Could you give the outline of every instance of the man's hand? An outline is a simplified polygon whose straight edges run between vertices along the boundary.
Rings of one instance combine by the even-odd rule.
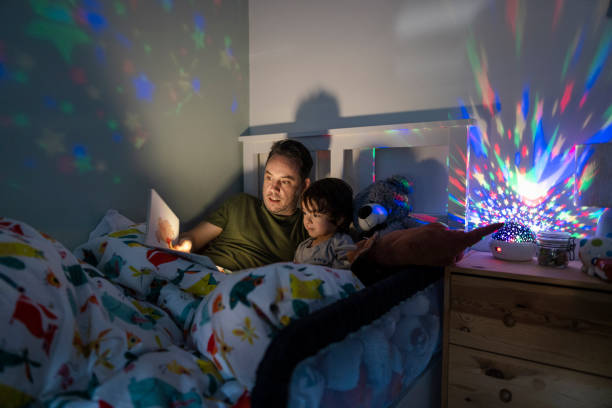
[[[187,253],[191,252],[192,246],[193,244],[191,239],[184,237],[183,238],[179,238],[178,243],[171,248],[178,251],[187,252]]]
[[[450,230],[437,222],[420,227],[393,231],[383,236],[376,241],[367,255],[378,264],[382,266],[422,265],[439,266],[451,265],[461,259],[464,250],[501,227],[504,223],[498,223],[475,229],[467,233],[459,230]]]

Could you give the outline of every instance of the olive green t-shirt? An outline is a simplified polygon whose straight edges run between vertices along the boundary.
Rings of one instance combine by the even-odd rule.
[[[308,237],[307,232],[303,226],[302,212],[298,209],[294,215],[288,216],[280,216],[270,213],[261,200],[243,193],[229,199],[222,206],[207,217],[207,221],[223,229],[222,233],[204,250],[203,254],[211,258],[214,263],[233,271],[260,266],[276,262],[293,260],[297,245]]]

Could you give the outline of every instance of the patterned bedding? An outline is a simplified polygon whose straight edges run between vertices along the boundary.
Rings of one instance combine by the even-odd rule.
[[[23,406],[32,402],[51,407],[151,407],[158,406],[189,407],[219,407],[246,406],[255,377],[255,371],[272,336],[293,321],[363,288],[351,272],[317,266],[283,263],[227,274],[204,257],[188,259],[143,245],[144,225],[125,225],[120,229],[91,233],[89,241],[71,252],[56,240],[19,221],[0,218],[0,398],[3,406]]]

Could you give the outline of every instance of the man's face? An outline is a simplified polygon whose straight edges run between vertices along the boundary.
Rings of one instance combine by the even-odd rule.
[[[303,181],[300,176],[298,164],[291,159],[281,155],[273,155],[267,162],[265,170],[262,195],[264,204],[271,213],[285,216],[294,214],[297,208],[301,194],[308,184],[309,178]]]

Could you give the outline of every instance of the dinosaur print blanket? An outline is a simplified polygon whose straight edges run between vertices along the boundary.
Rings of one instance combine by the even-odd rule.
[[[158,407],[232,407],[248,403],[249,390],[253,388],[256,368],[273,336],[290,322],[362,288],[361,282],[349,272],[316,266],[281,263],[230,274],[204,257],[185,258],[143,245],[145,225],[134,225],[90,237],[89,241],[71,252],[59,242],[22,222],[0,217],[0,396],[3,406],[19,407],[32,403],[52,407]]]

